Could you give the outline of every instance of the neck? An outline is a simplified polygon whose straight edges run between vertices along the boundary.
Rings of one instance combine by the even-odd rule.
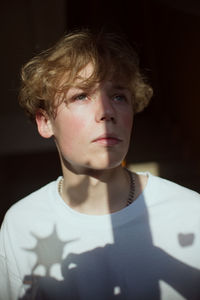
[[[77,174],[67,169],[63,170],[63,174],[64,180],[62,186],[62,198],[69,206],[78,211],[87,214],[107,214],[118,211],[126,206],[130,188],[130,181],[128,173],[120,166],[113,169],[101,171],[95,170],[90,170],[84,174]]]

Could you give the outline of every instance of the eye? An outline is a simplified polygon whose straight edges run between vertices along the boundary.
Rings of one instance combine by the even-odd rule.
[[[80,93],[82,94],[75,95],[73,98],[74,101],[83,101],[88,99],[88,97],[86,93]]]
[[[126,96],[123,94],[117,94],[113,96],[113,100],[117,102],[126,102],[127,100]]]

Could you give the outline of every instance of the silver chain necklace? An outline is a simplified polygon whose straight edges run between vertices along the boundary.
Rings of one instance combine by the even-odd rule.
[[[128,198],[126,203],[126,207],[130,205],[134,200],[135,194],[135,181],[134,176],[132,172],[126,168],[124,169],[128,172],[130,180],[130,189]],[[59,180],[58,187],[58,191],[61,197],[62,195],[63,181],[63,177]]]

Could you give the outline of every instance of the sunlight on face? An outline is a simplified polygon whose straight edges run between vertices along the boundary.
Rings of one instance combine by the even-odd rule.
[[[132,96],[129,90],[124,86],[109,80],[97,83],[91,88],[80,88],[81,82],[90,77],[93,71],[93,67],[90,63],[80,72],[76,84],[68,90],[65,97],[65,101],[58,106],[56,116],[51,122],[57,146],[62,157],[63,167],[74,168],[77,170],[82,170],[90,168],[95,169],[104,169],[116,167],[122,162],[128,150],[133,120]]]

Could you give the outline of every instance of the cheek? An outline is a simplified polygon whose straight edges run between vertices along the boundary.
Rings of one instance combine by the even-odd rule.
[[[84,129],[88,126],[89,120],[89,118],[85,116],[88,116],[88,111],[85,111],[81,106],[80,108],[75,110],[71,110],[67,120],[69,128],[71,128],[76,136],[80,131],[84,131]],[[89,115],[91,115],[90,113]]]
[[[66,157],[70,157],[78,151],[79,151],[81,146],[84,142],[84,137],[82,133],[83,131],[84,133],[84,125],[85,127],[84,121],[76,119],[78,120],[74,121],[69,120],[63,124],[59,131],[59,132],[56,139],[61,152],[64,156],[66,159]]]
[[[75,118],[77,119],[71,121],[71,122],[69,121],[67,125],[68,129],[66,130],[68,130],[75,135],[77,134],[85,128],[86,124],[85,124],[86,122],[85,121],[78,118]]]
[[[75,140],[77,142],[81,140],[82,132],[84,133],[85,128],[87,124],[86,125],[86,121],[81,118],[75,117],[77,118],[70,118],[60,123],[62,124],[60,130],[60,138],[63,142],[63,143],[68,145],[70,144],[74,144]],[[79,137],[79,139],[76,138]]]
[[[125,129],[130,131],[131,129],[132,131],[133,119],[133,114],[129,114],[131,113],[127,114],[124,114],[122,118],[122,123],[123,121],[124,127]]]

